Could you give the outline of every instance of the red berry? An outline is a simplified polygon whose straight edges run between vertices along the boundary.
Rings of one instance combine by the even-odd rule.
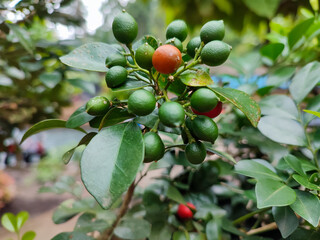
[[[193,215],[193,212],[191,212],[196,210],[196,208],[193,204],[188,202],[187,205],[180,204],[178,208],[177,214],[179,218],[183,220],[192,219]]]
[[[222,111],[222,102],[219,101],[216,107],[211,110],[207,112],[199,112],[196,110],[192,108],[192,110],[195,114],[199,115],[203,115],[207,116],[211,118],[214,118],[218,116]]]
[[[182,61],[182,57],[181,53],[178,48],[172,45],[163,45],[158,48],[157,48],[152,57],[152,63],[155,69],[159,72],[165,74],[170,74],[176,71],[180,66]]]

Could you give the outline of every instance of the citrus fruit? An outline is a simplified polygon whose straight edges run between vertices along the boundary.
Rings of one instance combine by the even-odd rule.
[[[186,147],[185,151],[186,157],[189,162],[193,164],[198,164],[202,163],[205,159],[206,155],[206,149],[203,143],[199,141],[191,143],[189,143]]]
[[[181,53],[183,50],[183,46],[181,42],[178,38],[174,37],[175,38],[171,38],[166,41],[165,44],[169,44],[174,46],[178,48]]]
[[[161,139],[157,133],[153,132],[148,132],[145,134],[144,135],[145,151],[145,155],[144,160],[145,163],[158,160],[162,158],[164,154],[165,148],[163,143]]]
[[[188,28],[186,23],[182,20],[175,20],[169,24],[166,30],[166,39],[169,39],[175,37],[179,39],[182,43],[185,40],[188,34]]]
[[[207,112],[213,109],[217,104],[219,100],[218,99],[214,92],[207,88],[200,88],[193,93],[190,99],[190,103],[192,108],[200,112]]]
[[[201,58],[203,63],[209,66],[216,66],[220,65],[226,61],[231,51],[231,46],[221,41],[216,40],[208,43],[204,46],[201,52]]]
[[[156,50],[153,55],[152,60],[153,65],[156,70],[161,73],[166,74],[170,74],[174,72],[180,67],[182,60],[181,52],[180,52],[178,48],[174,46],[166,44],[167,45],[163,45],[156,49]]]
[[[110,105],[110,104],[109,100],[105,97],[101,96],[97,96],[92,98],[86,103],[86,112],[91,115],[96,116],[104,115],[109,109]]]
[[[150,92],[146,90],[142,89],[136,91],[131,94],[128,100],[128,108],[129,112],[131,112],[139,116],[144,116],[149,114],[155,109],[156,101],[154,95]]]
[[[191,121],[192,127],[192,131],[195,136],[199,139],[204,141],[208,141],[209,142],[214,143],[218,136],[218,128],[215,122],[210,118],[206,116],[200,115],[199,115]]]
[[[211,110],[207,112],[199,112],[196,110],[192,108],[192,110],[195,114],[200,115],[209,116],[207,117],[213,118],[217,117],[222,111],[222,102],[219,101],[216,106],[216,107]]]
[[[153,65],[152,64],[152,57],[155,51],[154,48],[147,43],[140,45],[139,47],[136,51],[135,56],[136,61],[139,66],[146,69],[151,69]]]
[[[192,203],[188,202],[185,206],[184,204],[179,204],[177,212],[178,217],[183,220],[192,219],[193,215],[193,211],[196,211],[196,208]]]
[[[105,79],[106,83],[109,88],[113,88],[119,86],[125,82],[128,74],[126,69],[124,67],[120,66],[112,66],[114,67],[110,68],[106,74]]]
[[[124,67],[128,64],[127,63],[126,57],[119,53],[115,53],[117,54],[112,54],[107,57],[105,63],[107,68],[110,68],[114,66],[120,66]]]
[[[133,42],[133,41],[136,37],[138,33],[138,27],[137,23],[133,17],[131,15],[124,11],[121,12],[121,13],[114,18],[112,25],[112,30],[115,37],[118,41],[125,44],[129,44]]]
[[[192,38],[188,43],[186,49],[187,47],[187,54],[192,57],[196,56],[195,55],[195,51],[197,47],[198,50],[201,44],[201,40],[199,36]]]
[[[224,37],[225,33],[225,29],[223,20],[212,20],[203,25],[200,31],[200,37],[202,42],[207,43],[214,40],[222,40]]]
[[[159,118],[161,122],[165,125],[169,127],[177,127],[181,125],[184,121],[185,113],[183,108],[179,103],[175,102],[165,102],[159,109]]]

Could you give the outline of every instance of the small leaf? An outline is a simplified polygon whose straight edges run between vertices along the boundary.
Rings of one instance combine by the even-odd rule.
[[[294,190],[289,187],[281,182],[269,179],[265,179],[261,180],[258,180],[257,184],[255,189],[257,198],[257,207],[260,209],[272,206],[286,206],[291,204],[295,201],[296,197]]]
[[[206,150],[219,156],[236,164],[237,163],[235,159],[229,154],[225,152],[220,151],[216,149],[213,149],[211,144],[206,144],[205,142]]]
[[[79,127],[84,124],[88,122],[94,118],[94,116],[90,115],[86,112],[86,104],[84,104],[84,105],[78,108],[69,118],[66,123],[66,127],[69,128],[75,128]]]
[[[185,206],[186,202],[181,194],[178,190],[178,189],[171,185],[169,185],[166,195],[168,198],[178,203],[183,204],[184,204]]]
[[[90,142],[84,151],[81,160],[81,174],[82,180],[87,189],[95,198],[103,208],[109,208],[129,187],[134,180],[144,157],[144,145],[141,130],[136,123],[132,122],[128,123],[111,126],[100,131]]]
[[[3,227],[7,229],[7,230],[11,232],[15,232],[17,233],[19,229],[17,227],[17,220],[15,215],[11,213],[7,213],[3,214],[3,215],[1,219],[1,223]]]
[[[294,180],[295,180],[301,185],[309,189],[313,190],[320,191],[320,187],[317,185],[310,182],[305,176],[301,176],[296,174],[292,174],[294,175],[292,176]]]
[[[135,90],[144,88],[150,85],[146,83],[132,78],[128,78],[125,82],[125,83],[118,87],[114,88],[112,88],[112,92],[117,93],[117,94],[120,93]]]
[[[291,85],[289,87],[290,92],[293,98],[296,102],[296,103],[300,103],[317,84],[320,80],[319,81],[320,69],[320,62],[315,61],[310,63],[306,65],[301,69],[299,71],[295,76],[292,81]]]
[[[244,0],[243,2],[246,4],[249,9],[259,16],[264,17],[271,18],[276,12],[281,1],[279,0],[253,0],[255,1],[249,0]]]
[[[309,28],[314,22],[314,18],[310,18],[310,19],[305,20],[296,25],[289,33],[288,36],[288,43],[290,48],[292,49],[304,36]]]
[[[28,32],[17,24],[10,24],[6,23],[6,24],[13,33],[19,40],[19,43],[31,54],[33,54],[34,46],[34,45],[30,36]]]
[[[77,48],[70,53],[64,56],[60,57],[61,62],[69,66],[81,69],[102,72],[107,72],[108,69],[105,65],[105,61],[108,55],[114,54],[118,53],[118,50],[108,44],[100,42],[92,42],[83,45]]]
[[[289,80],[294,75],[296,67],[283,67],[276,70],[272,73],[269,76],[267,80],[267,85],[279,86],[283,83]]]
[[[302,111],[306,112],[310,114],[314,114],[312,115],[316,116],[320,118],[320,112],[313,111],[309,110],[304,110]]]
[[[56,71],[48,73],[47,72],[43,73],[39,76],[40,81],[47,87],[49,88],[53,88],[62,80],[62,76],[60,72]]]
[[[143,239],[149,236],[151,231],[151,224],[147,221],[143,219],[135,218],[127,218],[129,219],[124,219],[115,229],[114,231],[115,235],[119,237],[119,238],[128,239]]]
[[[88,93],[93,95],[97,92],[96,91],[94,83],[82,80],[83,79],[68,79],[67,81],[72,85],[79,88]]]
[[[196,87],[207,86],[213,84],[213,81],[210,76],[207,72],[200,69],[196,71],[187,70],[180,75],[180,78],[181,82],[188,86]]]
[[[222,238],[221,221],[220,219],[214,218],[208,222],[206,226],[206,231],[207,239],[210,240],[220,240]]]
[[[20,143],[21,144],[29,137],[42,131],[43,131],[55,128],[66,128],[66,121],[55,119],[47,119],[49,120],[44,120],[34,125],[26,131],[26,132],[23,136]],[[77,130],[81,132],[86,133],[86,131],[81,128],[74,128],[74,130]]]
[[[36,238],[36,233],[33,231],[29,231],[23,234],[25,235],[22,236],[22,240],[34,240],[35,236]]]
[[[285,206],[287,207],[273,207],[272,209],[272,213],[275,220],[282,236],[284,238],[286,238],[292,234],[296,229],[299,225],[299,220],[291,209],[292,208]]]
[[[275,173],[267,167],[262,164],[252,160],[240,160],[235,166],[235,171],[246,176],[252,177],[258,179],[265,179],[276,180],[281,181],[282,179]]]
[[[224,231],[229,232],[235,235],[241,236],[243,237],[247,235],[243,232],[237,229],[230,220],[224,217],[223,219],[222,217],[222,220],[221,227]]]
[[[144,44],[144,43],[148,43],[151,46],[156,50],[158,47],[158,42],[155,37],[154,37],[150,35],[146,35],[144,36],[133,44],[133,50],[137,50],[139,47],[140,46]]]
[[[320,202],[318,198],[314,195],[310,193],[301,191],[299,190],[295,190],[297,196],[296,201],[292,204],[290,206],[295,212],[315,227],[317,227],[319,223],[320,213]]]
[[[320,112],[320,93],[319,95],[314,97],[309,101],[307,106],[306,107],[307,110],[316,111],[316,112]],[[316,118],[316,116],[307,112],[305,113],[303,113],[303,117],[305,125],[309,125],[307,124],[312,120]]]
[[[21,228],[28,219],[29,217],[29,213],[25,211],[23,211],[19,212],[16,216],[17,222],[17,229],[20,230]]]
[[[290,154],[286,156],[285,155],[284,159],[291,168],[302,176],[306,176],[305,172],[304,172],[301,164],[299,159],[294,156]]]
[[[84,233],[78,232],[63,232],[50,239],[53,240],[94,240],[94,238],[88,236]]]
[[[306,146],[306,138],[303,127],[297,121],[285,118],[282,118],[274,116],[263,116],[258,124],[258,128],[262,134],[276,142],[293,145],[300,146]]]
[[[259,121],[261,116],[261,111],[258,104],[247,94],[241,91],[235,89],[218,87],[210,87],[211,90],[215,92],[218,96],[223,98],[224,99],[225,99],[234,105],[244,113],[254,127],[257,127]]]
[[[267,58],[273,62],[278,58],[284,49],[284,44],[280,43],[270,43],[270,44],[263,46],[260,50],[260,52],[262,56]]]

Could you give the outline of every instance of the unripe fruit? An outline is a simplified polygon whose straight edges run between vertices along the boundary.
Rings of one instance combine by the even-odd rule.
[[[201,44],[201,40],[199,36],[193,38],[188,42],[187,47],[187,52],[189,56],[194,57],[195,55],[195,50],[199,48]]]
[[[217,66],[223,64],[227,59],[231,51],[231,46],[221,41],[215,40],[217,41],[212,41],[206,44],[203,48],[201,52],[201,58],[203,63],[209,66]]]
[[[148,133],[144,134],[145,152],[144,162],[146,163],[159,160],[160,159],[163,157],[165,150],[165,148],[163,142],[157,133],[151,132],[147,132]]]
[[[192,108],[200,112],[207,112],[213,109],[217,104],[219,100],[215,93],[209,89],[207,88],[200,88],[193,93],[190,99],[190,103]]]
[[[153,65],[152,64],[152,57],[155,51],[154,48],[147,43],[140,45],[135,54],[135,58],[138,65],[143,68],[147,69],[151,69]]]
[[[175,37],[179,39],[182,43],[185,40],[188,34],[188,28],[186,24],[183,20],[176,20],[172,22],[168,25],[166,32],[166,39],[169,39]]]
[[[200,35],[201,39],[204,43],[207,43],[214,40],[222,40],[224,37],[225,33],[225,29],[223,20],[212,20],[203,25],[203,26],[200,31]]]
[[[177,47],[170,45],[166,44],[168,45],[163,45],[156,49],[156,50],[153,55],[152,60],[153,65],[156,70],[161,73],[166,74],[170,74],[176,71],[180,66],[182,61],[182,57],[181,53]]]
[[[210,118],[206,116],[201,115],[199,116],[198,116],[191,121],[192,125],[192,129],[193,133],[198,139],[209,142],[214,143],[218,136],[218,128],[215,122]]]
[[[127,63],[126,57],[119,53],[115,53],[117,54],[112,54],[107,57],[105,63],[107,68],[110,68],[114,66],[119,66],[126,67]]]
[[[193,215],[193,212],[191,211],[196,211],[196,207],[191,203],[188,202],[186,205],[180,204],[179,204],[177,212],[178,217],[182,220],[185,220],[192,219]]]
[[[153,94],[146,90],[142,89],[136,91],[131,94],[128,100],[128,108],[129,112],[131,112],[139,116],[144,116],[149,114],[155,109],[156,101],[156,100]]]
[[[138,33],[138,27],[137,23],[133,17],[131,15],[124,11],[121,12],[121,13],[114,18],[112,25],[113,34],[118,41],[125,44],[129,44],[133,42],[133,41],[136,37]]]
[[[184,122],[185,114],[183,107],[178,103],[176,102],[165,102],[159,109],[159,118],[161,122],[165,125],[169,127],[178,127]]]
[[[106,97],[101,96],[97,96],[93,98],[92,98],[87,102],[86,107],[86,112],[91,115],[96,116],[104,115],[104,114],[108,112],[110,106],[110,102],[109,101]]]
[[[113,88],[119,86],[125,82],[128,74],[126,69],[124,67],[120,66],[115,66],[111,68],[110,68],[108,72],[106,74],[105,79],[106,83],[109,88]]]
[[[165,44],[169,44],[174,46],[178,48],[181,53],[183,50],[183,46],[181,42],[178,38],[174,37],[175,38],[171,38],[166,41]]]
[[[189,162],[193,164],[198,164],[202,163],[205,159],[206,155],[206,149],[203,143],[199,141],[195,142],[193,142],[188,144],[186,147],[185,151],[186,157]]]
[[[207,112],[199,112],[196,110],[192,108],[192,110],[195,114],[200,115],[209,116],[207,117],[213,118],[217,117],[222,111],[222,102],[219,101],[216,107],[211,110]]]

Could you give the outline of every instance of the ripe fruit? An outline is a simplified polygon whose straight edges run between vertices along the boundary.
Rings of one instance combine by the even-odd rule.
[[[195,114],[200,115],[209,116],[207,117],[213,118],[217,117],[222,111],[222,102],[219,101],[216,107],[211,110],[207,112],[199,112],[196,110],[192,108],[192,110]]]
[[[118,41],[125,44],[129,44],[133,42],[133,41],[136,37],[138,32],[138,27],[137,23],[133,17],[131,15],[124,11],[121,12],[121,13],[114,18],[112,25],[113,34]]]
[[[107,68],[110,68],[114,66],[120,66],[124,67],[128,64],[127,63],[126,57],[121,54],[117,53],[116,54],[112,54],[107,57],[105,63]]]
[[[147,69],[151,69],[153,65],[152,64],[152,57],[155,51],[154,48],[147,43],[140,45],[135,54],[135,58],[138,65],[143,68]]]
[[[199,164],[203,162],[206,156],[206,149],[203,143],[199,141],[195,142],[193,142],[188,144],[185,149],[185,151],[186,157],[189,162],[193,164]]]
[[[204,43],[207,43],[214,40],[221,40],[224,38],[225,32],[224,22],[221,20],[212,20],[214,21],[210,21],[203,25],[203,26],[200,31],[200,35],[201,39]]]
[[[170,74],[176,71],[180,66],[182,61],[182,57],[181,53],[177,47],[170,45],[166,44],[168,45],[163,45],[156,49],[156,50],[153,55],[152,60],[153,65],[156,70],[161,73],[166,74]]]
[[[187,47],[187,54],[192,57],[196,56],[195,55],[195,51],[197,47],[198,50],[201,44],[201,40],[199,36],[198,36],[193,38],[188,42]]]
[[[177,212],[178,217],[183,220],[192,219],[193,215],[193,211],[196,211],[196,207],[191,203],[189,201],[186,205],[180,204],[179,204]]]
[[[147,163],[149,162],[158,160],[162,158],[164,154],[165,148],[163,143],[161,139],[157,133],[151,132],[146,132],[148,133],[144,134],[145,152],[144,162]]]
[[[190,99],[191,107],[196,110],[200,112],[207,112],[213,109],[217,105],[218,101],[218,99],[214,92],[207,88],[200,88],[193,93]]]
[[[204,141],[208,141],[209,142],[214,143],[218,136],[218,128],[215,122],[210,118],[206,116],[200,115],[201,116],[197,116],[194,120],[191,121],[192,131],[195,136],[199,139]]]
[[[181,53],[183,50],[183,46],[181,42],[178,38],[174,37],[175,38],[171,38],[166,41],[165,44],[169,44],[174,46],[178,48]]]
[[[166,30],[166,39],[169,39],[175,37],[179,39],[182,43],[185,40],[188,34],[188,28],[186,24],[183,20],[176,20],[172,22],[168,25],[168,26]]]
[[[128,108],[129,112],[131,112],[139,116],[144,116],[149,114],[155,109],[156,101],[156,100],[153,94],[146,90],[142,89],[136,91],[131,94],[128,100]]]
[[[220,65],[226,61],[230,53],[232,48],[227,44],[221,41],[215,40],[217,41],[212,41],[206,44],[203,48],[201,52],[201,58],[203,63],[209,66],[216,66]]]
[[[175,102],[165,102],[159,109],[159,118],[161,122],[165,125],[169,127],[176,127],[180,126],[183,122],[184,121],[185,113],[183,108],[179,103]]]
[[[91,115],[96,116],[97,116],[103,115],[109,110],[110,104],[109,100],[105,97],[101,96],[97,96],[93,98],[92,98],[87,102],[86,107],[86,112]]]
[[[120,66],[115,66],[111,68],[110,68],[108,72],[106,74],[105,79],[106,83],[109,88],[113,88],[119,86],[125,82],[128,74],[126,69],[124,67]]]

